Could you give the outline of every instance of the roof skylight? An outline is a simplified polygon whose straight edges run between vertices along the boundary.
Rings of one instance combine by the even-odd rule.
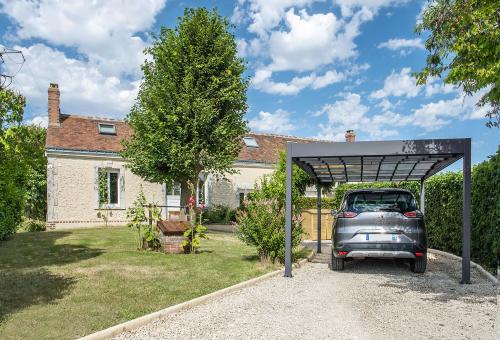
[[[244,137],[243,140],[245,144],[247,147],[251,147],[258,148],[259,146],[256,141],[255,138],[251,137]]]
[[[100,134],[109,135],[116,135],[116,127],[114,124],[110,124],[100,123],[98,125]]]

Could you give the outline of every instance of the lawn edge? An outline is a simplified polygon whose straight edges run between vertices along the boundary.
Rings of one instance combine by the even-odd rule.
[[[223,296],[234,291],[251,286],[269,278],[284,274],[283,268],[279,269],[239,283],[190,300],[166,308],[137,318],[82,337],[80,340],[94,340],[109,339],[124,332],[131,331],[158,319],[164,318],[170,314],[178,312],[182,310],[189,309],[207,302],[212,299]],[[300,268],[310,260],[314,253],[312,251],[307,257],[294,264],[294,267]]]
[[[486,270],[480,265],[472,261],[470,261],[471,267],[478,269],[481,274],[488,279],[488,280],[496,285],[498,284],[498,279],[494,277],[491,273]],[[428,248],[429,252],[444,256],[453,259],[457,260],[462,261],[462,257],[443,251],[435,249]]]

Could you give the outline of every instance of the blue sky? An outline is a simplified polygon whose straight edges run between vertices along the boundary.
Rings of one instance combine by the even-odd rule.
[[[442,83],[440,79],[433,79],[425,86],[417,87],[411,73],[420,69],[425,62],[424,37],[418,37],[413,30],[426,0],[252,0],[228,1],[128,1],[114,0],[89,2],[81,0],[69,1],[44,0],[36,1],[0,1],[0,45],[22,50],[26,59],[21,71],[15,56],[6,60],[6,71],[17,74],[12,87],[25,94],[28,102],[25,121],[46,124],[47,88],[50,82],[58,83],[61,90],[61,109],[65,113],[124,118],[134,101],[141,78],[140,65],[144,59],[142,51],[150,42],[149,32],[157,32],[161,26],[173,27],[185,8],[201,6],[216,8],[235,25],[234,34],[238,40],[239,52],[247,62],[246,76],[252,80],[248,95],[249,110],[247,116],[251,130],[341,141],[346,129],[355,129],[358,140],[406,139],[469,137],[473,138],[473,163],[479,162],[495,152],[499,142],[499,130],[485,128],[484,110],[474,106],[478,97],[464,97],[460,89]]]

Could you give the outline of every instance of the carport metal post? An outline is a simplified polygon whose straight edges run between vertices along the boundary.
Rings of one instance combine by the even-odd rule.
[[[424,179],[422,179],[420,183],[420,210],[424,215],[425,213],[425,186]]]
[[[321,253],[321,203],[322,198],[321,195],[321,186],[319,180],[317,183],[317,253]]]
[[[286,148],[286,194],[285,217],[285,277],[292,277],[292,260],[291,256],[292,248],[291,242],[292,234],[292,175],[293,174],[292,167],[292,149],[293,143],[287,141]]]
[[[462,261],[462,279],[461,283],[466,284],[470,284],[470,254],[471,232],[470,233],[471,225],[471,139],[464,139],[463,168],[463,233],[462,238],[463,238]]]

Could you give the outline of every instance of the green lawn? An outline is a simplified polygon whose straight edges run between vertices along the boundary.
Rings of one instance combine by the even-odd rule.
[[[168,255],[159,253],[135,251],[136,243],[134,232],[125,228],[108,228],[16,234],[11,240],[0,243],[0,339],[26,338],[73,338],[82,336],[175,304],[188,300],[263,274],[278,267],[260,264],[253,248],[243,244],[232,235],[220,233],[209,233],[210,239],[203,242],[200,255]]]

